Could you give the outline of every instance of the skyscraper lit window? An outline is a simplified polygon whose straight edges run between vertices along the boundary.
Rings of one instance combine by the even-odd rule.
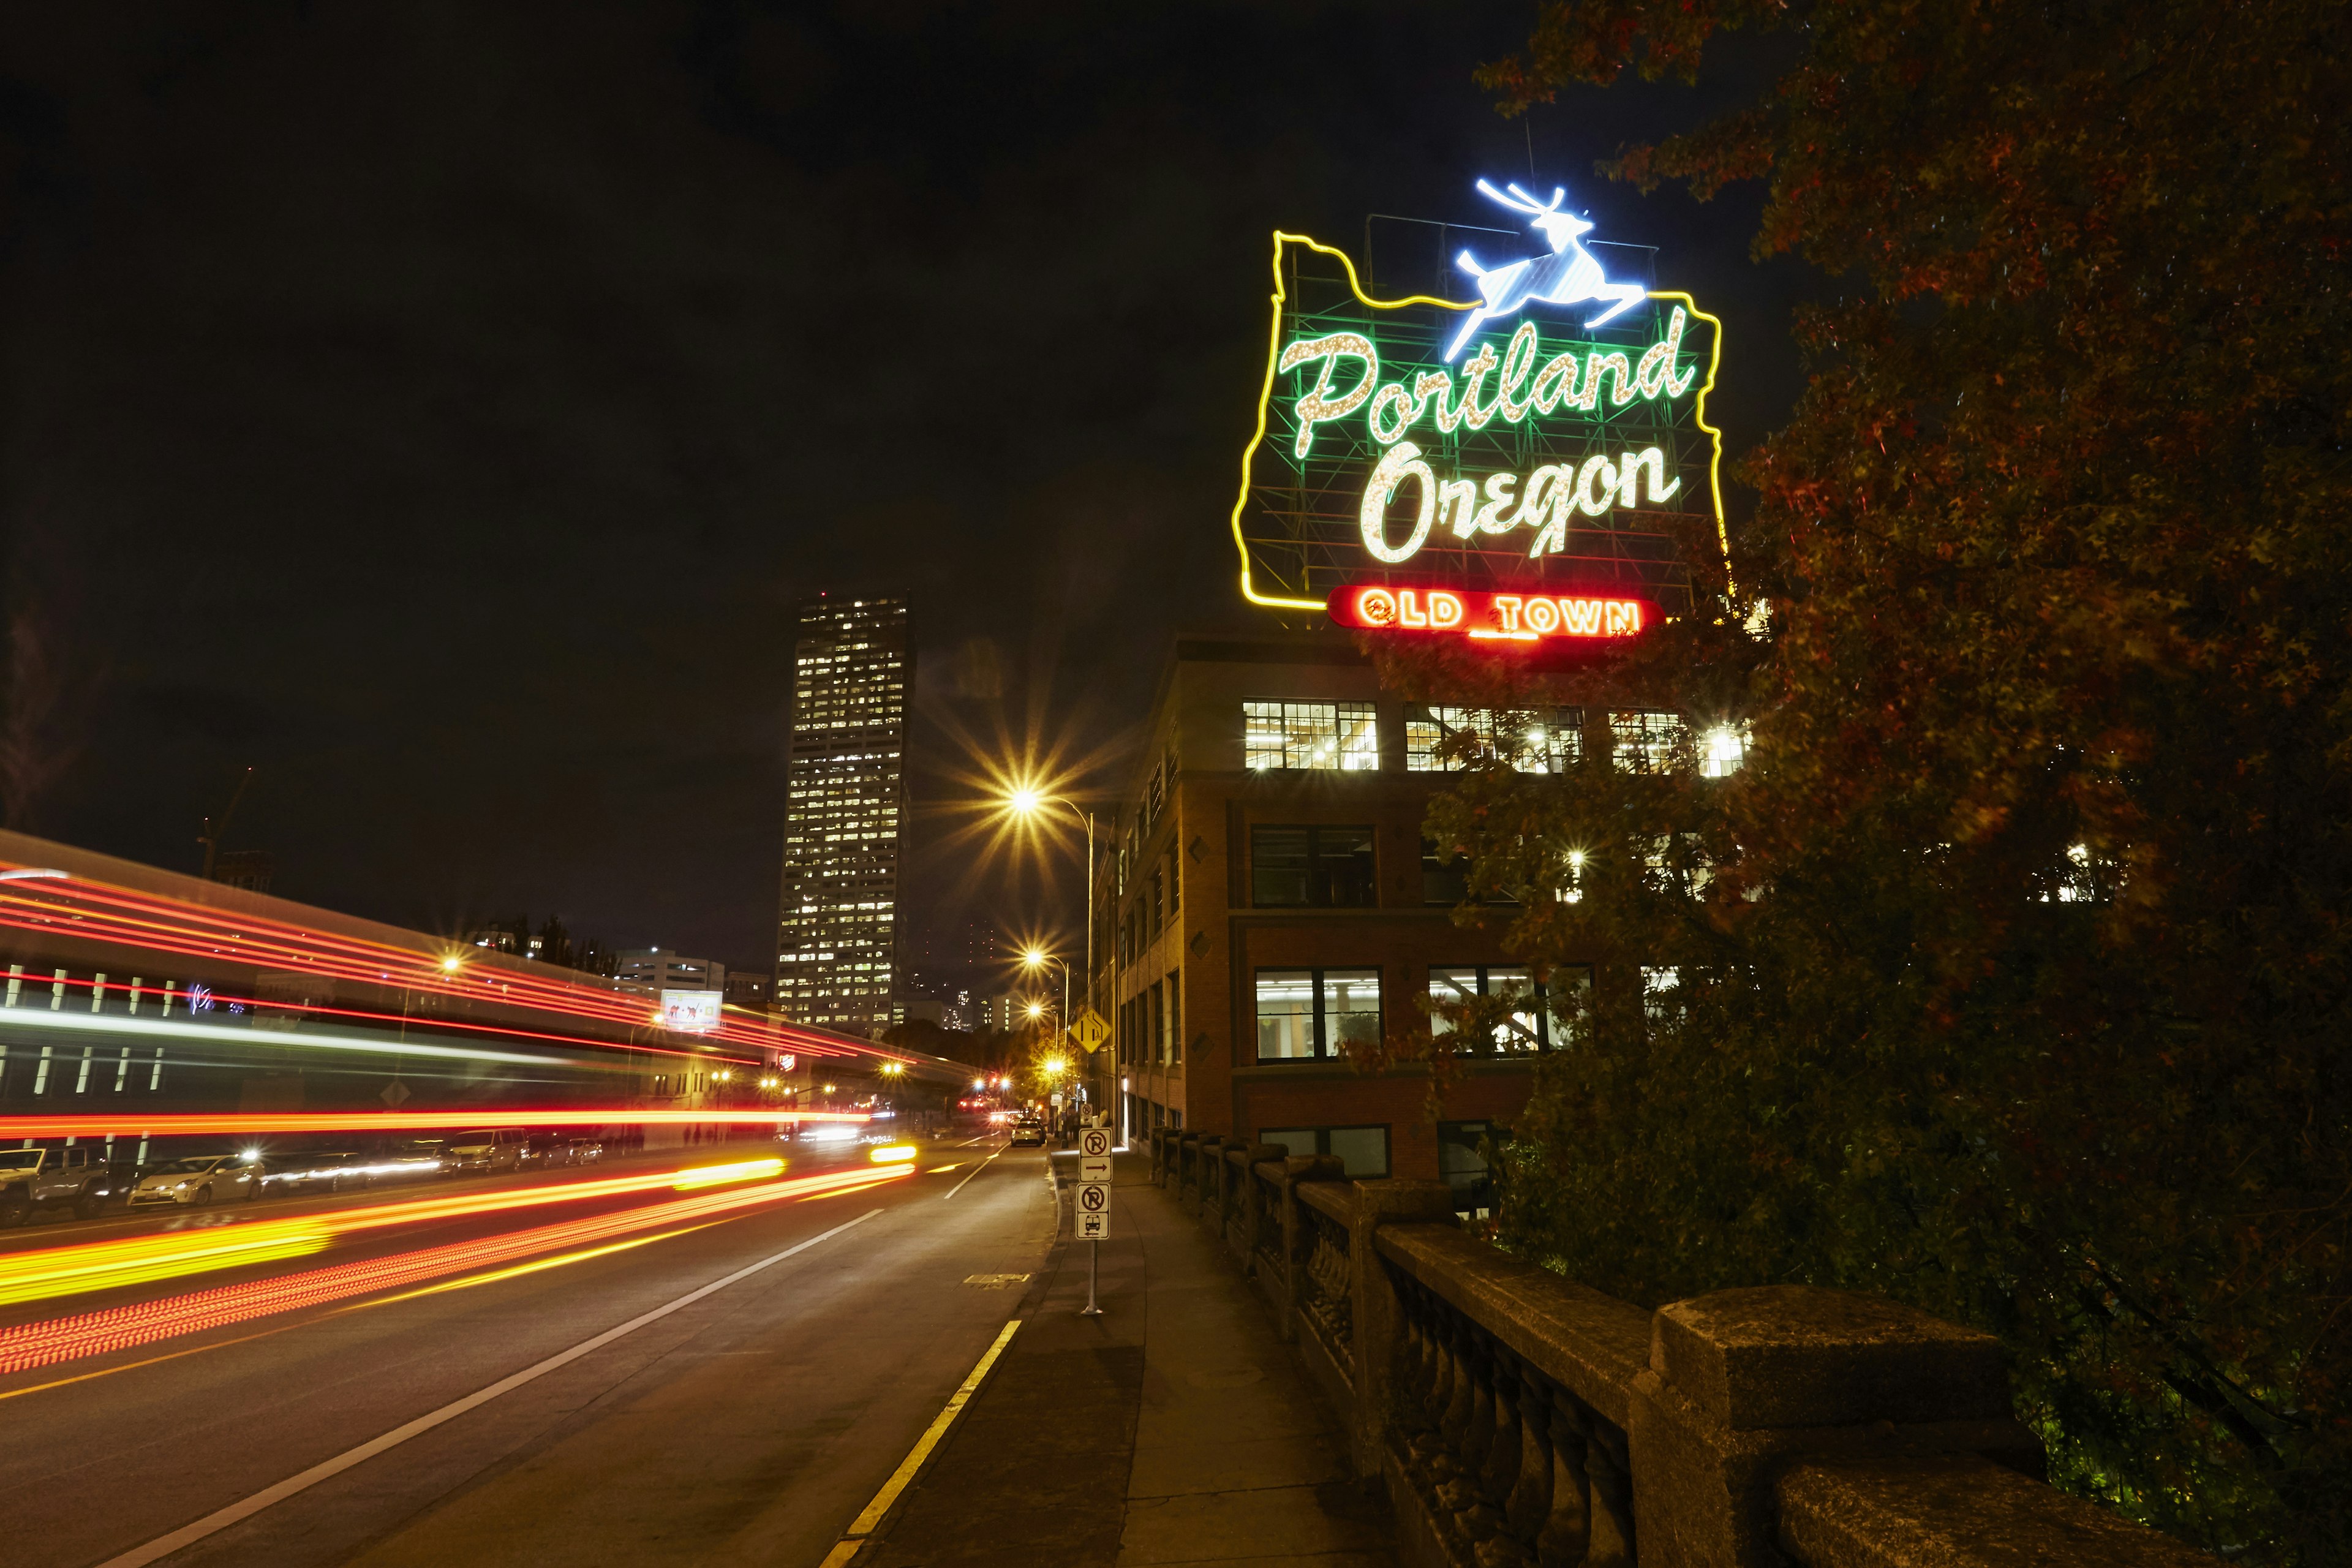
[[[821,597],[803,606],[798,634],[775,998],[794,1021],[864,1032],[889,1025],[898,961],[896,947],[898,851],[905,803],[907,698],[913,674],[904,596]]]

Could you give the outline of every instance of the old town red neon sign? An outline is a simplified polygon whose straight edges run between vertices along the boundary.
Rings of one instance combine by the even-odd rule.
[[[1643,599],[1355,584],[1330,595],[1328,612],[1338,624],[1354,628],[1449,633],[1483,640],[1538,641],[1553,638],[1605,639],[1635,637],[1658,617],[1655,606]]]

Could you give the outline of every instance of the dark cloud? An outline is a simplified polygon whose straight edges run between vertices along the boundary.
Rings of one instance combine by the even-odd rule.
[[[1584,94],[1518,123],[1496,117],[1468,72],[1513,44],[1531,13],[1519,5],[441,4],[129,5],[11,16],[0,89],[6,200],[4,489],[14,596],[45,606],[45,650],[72,710],[47,718],[63,770],[37,817],[59,837],[164,865],[193,865],[196,827],[248,763],[260,771],[234,839],[277,852],[282,891],[356,913],[447,925],[491,910],[559,910],[575,931],[757,962],[773,916],[793,605],[817,588],[904,586],[914,594],[926,701],[972,735],[1022,737],[1034,722],[1087,750],[1133,719],[1178,625],[1245,624],[1220,540],[1261,364],[1268,232],[1278,224],[1355,243],[1370,211],[1475,219],[1473,175],[1537,169],[1727,313],[1734,368],[1719,407],[1738,446],[1779,416],[1795,384],[1782,322],[1790,278],[1746,262],[1753,196],[1642,198],[1591,176],[1594,158],[1697,117],[1717,87]],[[930,727],[918,796],[942,800],[955,747]],[[919,904],[963,869],[918,858]]]

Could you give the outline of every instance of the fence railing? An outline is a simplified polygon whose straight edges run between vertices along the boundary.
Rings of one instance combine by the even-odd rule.
[[[1337,1162],[1189,1131],[1151,1135],[1151,1170],[1249,1278],[1345,1426],[1358,1473],[1382,1479],[1396,1511],[1404,1561],[1449,1568],[1911,1568],[1922,1563],[2080,1563],[2104,1568],[2213,1568],[2213,1558],[2044,1485],[2040,1445],[2014,1417],[1998,1342],[1887,1300],[1801,1286],[1725,1290],[1646,1311],[1505,1254],[1460,1230],[1443,1183],[1346,1181]]]

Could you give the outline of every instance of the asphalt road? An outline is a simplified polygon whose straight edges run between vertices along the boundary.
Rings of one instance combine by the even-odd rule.
[[[763,1204],[665,1238],[455,1289],[411,1295],[412,1285],[0,1376],[0,1556],[28,1568],[138,1562],[300,1568],[312,1564],[754,1563],[814,1568],[908,1450],[1019,1305],[1050,1247],[1054,1218],[1040,1153],[992,1141],[926,1144],[911,1175],[856,1191]],[[462,1241],[680,1197],[667,1187],[617,1198],[371,1229],[311,1257],[0,1308],[0,1329]],[[240,1206],[232,1224],[662,1168],[656,1158],[518,1181],[436,1183],[350,1198]],[[716,1284],[718,1288],[285,1496],[282,1484]],[[8,1233],[5,1252],[152,1235],[194,1216],[142,1215]],[[258,1500],[256,1511],[164,1557],[142,1555],[192,1522]],[[848,1167],[862,1151],[792,1156],[790,1177]],[[679,1166],[741,1157],[737,1145],[670,1152]]]

